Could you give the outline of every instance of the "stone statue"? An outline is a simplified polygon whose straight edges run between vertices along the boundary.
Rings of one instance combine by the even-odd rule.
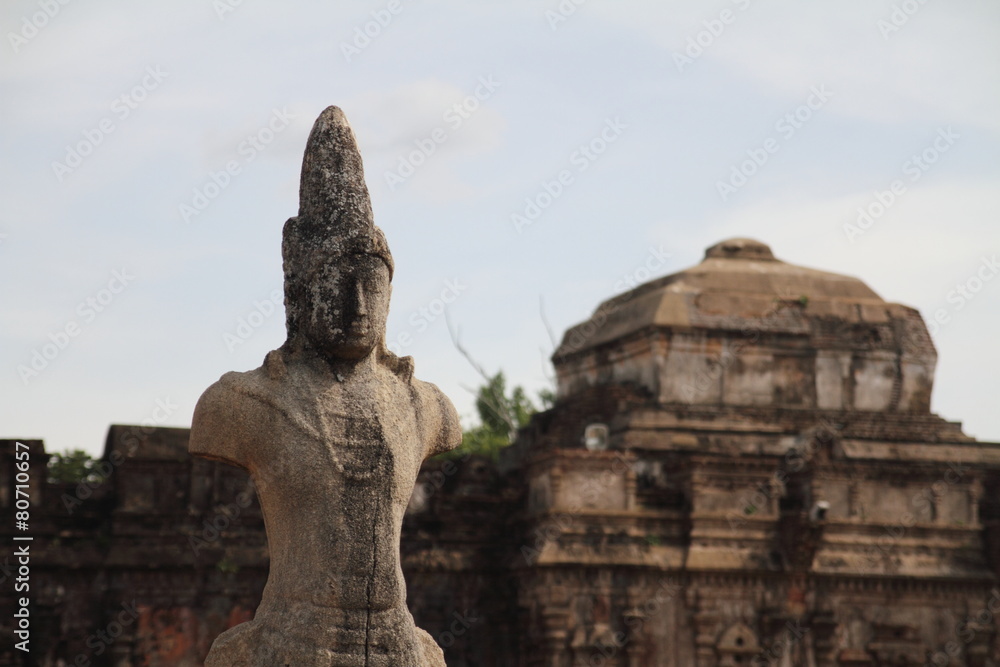
[[[301,172],[299,214],[285,223],[282,242],[287,340],[254,371],[226,374],[204,392],[195,409],[189,444],[191,453],[246,468],[254,481],[264,515],[270,555],[270,573],[255,618],[219,635],[206,660],[206,667],[350,666],[363,667],[445,666],[443,653],[428,633],[416,627],[408,610],[400,560],[401,524],[421,463],[428,457],[457,447],[462,431],[454,407],[436,386],[414,379],[412,357],[398,358],[385,347],[385,331],[394,265],[383,233],[375,226],[360,154],[351,128],[339,107],[329,107],[319,116],[308,139]]]

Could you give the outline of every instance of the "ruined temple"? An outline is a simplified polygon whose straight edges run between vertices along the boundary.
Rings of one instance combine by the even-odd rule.
[[[600,304],[589,320],[568,330],[553,357],[558,386],[555,406],[537,415],[496,462],[476,456],[431,460],[422,471],[403,526],[402,561],[413,618],[443,646],[449,666],[643,667],[967,665],[983,667],[1000,662],[996,613],[1000,608],[1000,443],[978,442],[929,410],[937,353],[918,311],[885,301],[858,279],[780,262],[762,242],[734,238],[710,247],[699,265],[649,282]],[[0,665],[199,665],[216,635],[253,615],[269,568],[263,521],[252,487],[242,470],[187,454],[188,430],[114,425],[109,432],[99,475],[81,485],[44,483],[47,456],[40,441],[31,441],[33,652],[29,662],[7,645],[0,647]],[[0,506],[11,511],[15,471],[12,440],[0,448]],[[10,631],[12,563],[3,561],[2,624]]]
[[[553,357],[559,387],[556,407],[539,416],[504,457],[504,468],[524,483],[517,510],[527,548],[514,571],[527,664],[707,667],[738,665],[986,665],[1000,656],[995,645],[996,575],[995,524],[1000,444],[978,442],[929,410],[936,354],[925,324],[915,309],[886,302],[856,278],[799,267],[776,259],[767,245],[744,238],[712,245],[698,266],[651,281],[600,305],[588,321],[570,329]]]

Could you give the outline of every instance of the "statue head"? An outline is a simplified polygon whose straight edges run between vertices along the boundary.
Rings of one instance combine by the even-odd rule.
[[[285,347],[291,351],[310,350],[329,360],[359,360],[376,351],[385,353],[385,331],[393,270],[393,262],[383,233],[375,226],[361,158],[354,135],[342,111],[333,105],[324,110],[315,123],[308,140],[301,173],[299,214],[284,225],[282,249],[285,283],[286,322],[288,337]]]
[[[307,301],[299,314],[298,326],[303,340],[308,346],[327,359],[357,360],[365,357],[384,342],[390,292],[390,274],[387,266],[379,257],[367,254],[352,254],[321,266],[313,276],[306,294]]]

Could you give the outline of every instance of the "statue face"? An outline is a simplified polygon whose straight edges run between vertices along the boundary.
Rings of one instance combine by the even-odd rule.
[[[322,356],[328,359],[359,360],[369,355],[377,344],[384,339],[390,293],[389,270],[383,261],[371,255],[356,254],[346,256],[340,261],[326,265],[318,272],[308,292],[308,307],[302,324],[303,332],[312,347]]]

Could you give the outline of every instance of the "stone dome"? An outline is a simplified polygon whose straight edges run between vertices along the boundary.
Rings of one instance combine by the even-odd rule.
[[[768,245],[752,239],[735,238],[712,245],[699,265],[648,282],[602,303],[588,320],[569,329],[553,357],[561,395],[606,382],[639,382],[663,402],[741,404],[848,409],[927,411],[936,355],[924,322],[915,309],[886,302],[858,278],[798,266],[776,259]]]

